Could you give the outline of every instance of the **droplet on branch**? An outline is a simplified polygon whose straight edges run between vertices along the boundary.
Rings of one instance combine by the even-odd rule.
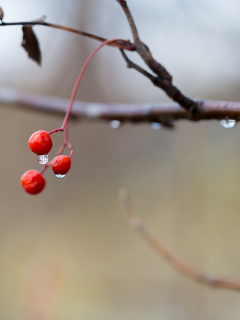
[[[225,128],[231,128],[235,127],[236,123],[236,121],[232,119],[222,119],[221,121],[220,119],[220,124]]]
[[[22,27],[23,33],[23,37],[22,44],[23,48],[27,51],[29,58],[30,58],[40,65],[41,65],[41,53],[39,43],[37,38],[34,32],[33,31],[33,27],[31,26],[24,26]]]
[[[109,126],[113,129],[117,129],[121,126],[121,122],[118,120],[113,120],[109,122]]]
[[[151,125],[152,128],[157,130],[160,129],[161,129],[162,125],[161,124],[156,122],[152,122]]]

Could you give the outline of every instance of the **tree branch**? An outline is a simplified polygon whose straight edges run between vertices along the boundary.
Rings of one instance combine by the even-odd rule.
[[[191,280],[208,286],[214,288],[224,289],[236,291],[240,291],[240,282],[225,278],[219,277],[214,277],[200,272],[180,259],[169,251],[161,242],[157,241],[155,237],[151,233],[143,223],[136,215],[133,211],[131,207],[128,194],[126,190],[120,190],[119,195],[120,204],[125,212],[128,216],[131,226],[138,231],[143,238],[149,245],[157,254],[168,262],[172,267],[185,276]]]
[[[34,21],[22,22],[11,22],[7,23],[3,22],[0,23],[0,27],[9,26],[15,26],[19,25],[26,26],[33,26],[38,25],[45,26],[62,30],[74,33],[89,38],[102,42],[106,41],[107,39],[91,34],[86,32],[71,28],[54,24],[45,22],[41,20],[41,18]],[[123,48],[130,51],[135,51],[135,45],[133,44],[129,41],[118,41],[107,44],[110,46],[118,47],[119,48]]]
[[[193,121],[210,120],[233,119],[240,122],[240,102],[201,100],[196,100],[199,110],[197,114],[191,114],[174,102],[166,102],[139,104],[118,104],[114,103],[110,104],[75,101],[71,115],[73,118],[80,119],[104,121],[118,120],[124,122],[142,123],[145,122],[157,122],[167,126],[177,120],[184,120],[182,119]],[[12,105],[18,106],[32,110],[57,114],[65,114],[69,101],[68,99],[34,94],[15,89],[11,89],[6,87],[0,86],[0,103],[6,103]]]
[[[125,0],[117,0],[121,6],[125,14],[131,29],[132,34],[137,53],[138,53],[146,64],[154,73],[158,75],[155,85],[159,87],[172,99],[180,104],[184,108],[191,111],[191,112],[196,113],[198,109],[197,103],[189,98],[182,94],[180,90],[172,84],[172,77],[166,69],[159,63],[154,59],[149,50],[147,46],[140,40],[136,25],[134,21],[133,17],[129,9]]]
[[[149,79],[152,83],[156,84],[159,78],[151,74],[133,62],[129,59],[123,49],[120,49],[121,54],[125,61],[127,65],[127,68],[131,69],[132,68],[134,69]]]
[[[166,81],[162,79],[151,74],[136,64],[131,61],[127,56],[123,49],[120,49],[120,51],[123,57],[127,64],[128,69],[129,68],[133,68],[134,69],[149,79],[154,85],[155,86],[160,88],[168,94],[168,96],[172,98],[175,92],[179,91],[177,88],[171,85],[169,88],[168,84],[166,87]],[[196,103],[194,102],[196,106],[197,107],[193,110],[192,108],[191,111],[194,111],[199,110],[199,109]],[[193,114],[197,112],[192,112]]]

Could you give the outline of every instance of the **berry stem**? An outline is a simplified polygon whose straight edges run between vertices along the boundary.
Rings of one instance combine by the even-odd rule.
[[[96,53],[104,46],[112,42],[118,41],[122,41],[122,39],[111,39],[105,41],[96,48],[90,55],[87,59],[82,68],[80,72],[71,95],[70,101],[64,120],[61,129],[63,129],[64,130],[69,118],[73,105],[76,95],[78,88],[86,69],[91,60]]]
[[[71,158],[71,156],[72,156],[74,152],[73,148],[68,140],[67,144],[70,150],[69,158]]]
[[[66,111],[66,114],[64,118],[62,126],[60,128],[53,130],[48,133],[49,135],[60,131],[64,131],[65,135],[64,142],[63,144],[57,153],[57,155],[60,155],[67,145],[70,150],[69,158],[73,155],[74,151],[69,141],[68,134],[68,127],[69,119],[75,99],[77,91],[83,76],[90,62],[96,53],[103,47],[113,42],[120,41],[124,41],[126,40],[116,38],[114,39],[107,40],[101,43],[89,56],[85,62],[80,72],[76,81],[73,89],[68,107]],[[48,167],[52,164],[52,161],[49,161],[44,167],[41,171],[42,175]]]
[[[46,164],[45,165],[41,171],[40,172],[42,175],[48,167],[52,164],[52,161],[51,161]]]
[[[53,130],[47,133],[50,135],[57,132],[62,131],[64,130],[62,128],[58,128],[58,129]]]

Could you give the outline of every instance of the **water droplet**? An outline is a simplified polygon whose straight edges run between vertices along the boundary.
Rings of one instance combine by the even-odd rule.
[[[38,155],[37,159],[39,164],[41,165],[45,165],[48,161],[48,154],[44,154],[46,155]]]
[[[109,122],[109,126],[114,129],[116,129],[120,127],[121,126],[121,122],[117,120],[113,120]]]
[[[221,121],[220,119],[220,124],[225,128],[231,128],[235,127],[236,123],[236,121],[231,119],[222,119]]]
[[[157,130],[160,129],[161,129],[162,125],[161,124],[156,122],[152,122],[151,125],[152,128]]]
[[[65,177],[66,175],[65,174],[63,175],[55,173],[55,175],[56,177],[61,179]]]

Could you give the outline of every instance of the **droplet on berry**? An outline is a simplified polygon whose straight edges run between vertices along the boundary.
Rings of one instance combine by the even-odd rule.
[[[22,186],[27,193],[32,194],[37,194],[41,192],[44,189],[46,182],[44,178],[40,172],[36,170],[28,170],[23,174],[21,178],[21,182]]]
[[[55,175],[56,177],[61,179],[65,177],[67,175],[63,174],[63,175],[55,173]]]
[[[45,155],[49,153],[51,151],[52,147],[52,141],[50,135],[45,131],[41,130],[32,134],[30,138],[29,139],[29,146],[32,152],[33,152],[38,155]]]
[[[48,154],[44,154],[46,155],[39,155],[37,158],[39,164],[41,165],[45,165],[48,161]]]

